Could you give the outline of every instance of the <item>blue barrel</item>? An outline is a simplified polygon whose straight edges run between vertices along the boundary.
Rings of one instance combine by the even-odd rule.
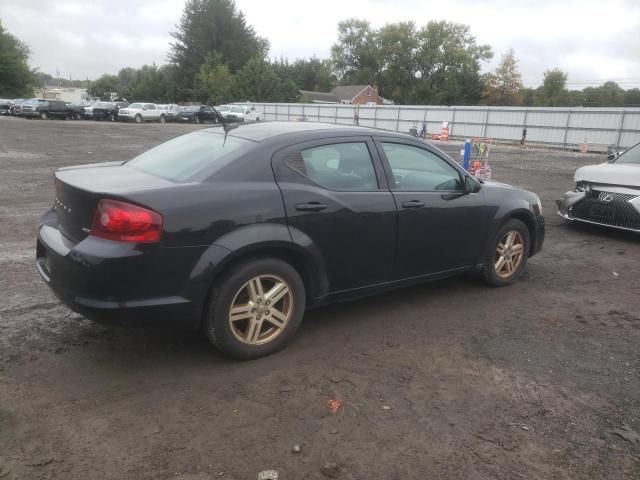
[[[470,166],[471,148],[471,140],[466,139],[464,149],[463,164],[463,168],[468,171]]]

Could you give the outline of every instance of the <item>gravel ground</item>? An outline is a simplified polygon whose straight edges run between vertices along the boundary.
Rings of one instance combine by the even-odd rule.
[[[281,479],[436,479],[640,479],[640,276],[640,236],[564,223],[555,213],[554,200],[571,187],[575,168],[603,161],[603,156],[497,147],[491,151],[494,179],[531,189],[541,196],[548,223],[547,239],[542,252],[531,260],[522,280],[512,287],[491,290],[472,277],[454,278],[309,312],[293,346],[278,354],[255,362],[238,363],[221,356],[200,335],[157,329],[129,329],[96,325],[60,306],[36,273],[33,263],[36,224],[54,199],[52,171],[60,166],[129,158],[161,142],[199,127],[189,125],[121,124],[0,118],[0,453],[0,479],[256,479],[261,471],[276,470]],[[325,406],[330,399],[344,399],[344,406],[334,415]],[[444,149],[455,153],[461,146],[449,143]]]

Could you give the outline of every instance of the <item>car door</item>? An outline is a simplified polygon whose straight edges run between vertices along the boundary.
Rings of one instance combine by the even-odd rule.
[[[201,108],[201,112],[202,120],[204,121],[213,122],[215,118],[214,117],[214,113],[212,107],[208,106],[204,106],[202,107]]]
[[[319,252],[326,267],[330,293],[340,292],[389,281],[394,259],[396,210],[392,194],[388,189],[377,151],[371,137],[359,136],[324,139],[297,144],[279,151],[273,158],[273,166],[277,181],[282,193],[288,222],[293,240]]]
[[[156,119],[159,118],[159,114],[155,104],[145,104],[143,108],[142,115],[146,120]]]
[[[393,275],[394,279],[401,279],[441,273],[474,265],[480,260],[488,229],[489,209],[483,203],[483,191],[465,194],[463,185],[465,173],[439,152],[423,143],[393,138],[377,138],[376,143],[383,161],[388,183],[393,194],[398,210],[398,229],[397,252]]]

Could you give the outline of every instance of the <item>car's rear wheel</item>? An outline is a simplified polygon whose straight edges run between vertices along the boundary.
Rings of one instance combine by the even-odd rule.
[[[483,274],[486,281],[490,284],[496,286],[505,286],[513,283],[519,278],[523,271],[528,259],[528,253],[530,249],[530,236],[528,228],[522,221],[515,219],[510,219],[500,228],[493,242],[484,264]]]
[[[162,124],[166,123],[166,117],[165,115],[161,115],[159,119],[160,123]]]
[[[47,113],[43,111],[44,112],[40,112],[40,117],[42,120],[46,120],[48,117]]]
[[[82,119],[82,115],[79,113],[75,113],[74,116],[75,120],[80,120]]]
[[[212,342],[225,353],[235,358],[246,360],[265,356],[283,348],[291,341],[301,322],[305,306],[305,291],[303,282],[297,271],[289,264],[281,260],[273,258],[260,258],[241,264],[218,282],[212,289],[208,311],[204,323],[204,330]]]
[[[110,113],[107,118],[108,120],[108,121],[112,122],[115,121],[115,115],[112,113]]]
[[[198,115],[194,115],[194,116],[193,120],[194,124],[198,124],[200,123],[200,119]]]

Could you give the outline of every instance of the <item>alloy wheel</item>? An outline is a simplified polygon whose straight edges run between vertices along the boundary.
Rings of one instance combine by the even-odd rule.
[[[498,243],[495,254],[494,261],[494,267],[497,276],[504,279],[511,277],[518,269],[524,257],[524,240],[522,234],[516,230],[512,230],[507,232]]]
[[[290,286],[281,278],[274,275],[261,275],[252,278],[240,288],[234,297],[229,312],[229,323],[231,331],[236,339],[243,343],[253,345],[262,345],[268,343],[278,336],[284,330],[292,316],[294,309],[293,301],[294,297]]]

